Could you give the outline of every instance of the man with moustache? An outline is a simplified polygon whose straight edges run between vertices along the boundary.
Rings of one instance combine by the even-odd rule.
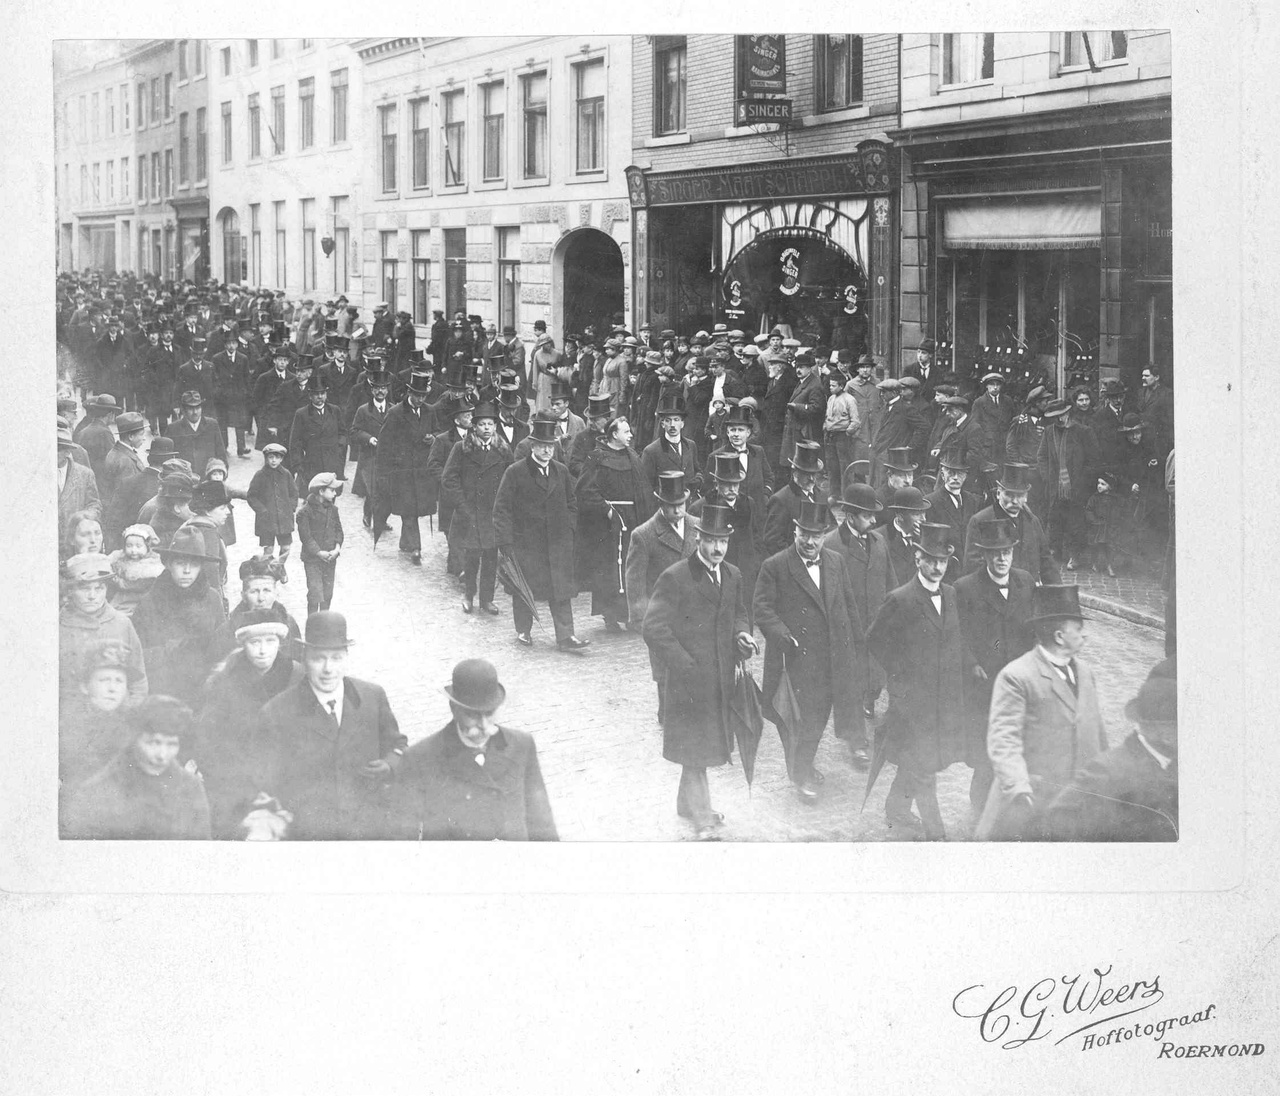
[[[744,472],[743,491],[751,501],[752,507],[762,522],[773,480],[773,470],[762,446],[749,441],[752,429],[753,417],[750,407],[738,401],[730,401],[724,423],[727,444],[711,453],[707,463],[707,473],[711,471],[719,454],[732,454],[737,458]]]
[[[748,619],[754,621],[753,606],[747,599],[753,596],[759,568],[764,557],[763,538],[764,515],[744,491],[744,473],[736,454],[721,452],[714,459],[711,469],[712,488],[704,501],[726,506],[732,511],[731,521],[734,527],[725,559],[741,571]],[[700,515],[703,501],[699,500],[689,507],[690,516],[696,519]]]
[[[823,466],[820,458],[821,446],[817,441],[802,441],[795,445],[789,464],[791,472],[790,481],[769,497],[766,506],[763,548],[767,556],[787,548],[794,541],[794,523],[803,501],[815,501],[814,493],[818,476]]]
[[[357,456],[357,464],[352,493],[364,499],[363,510],[363,523],[365,528],[372,528],[372,521],[378,438],[390,409],[389,398],[391,374],[384,369],[378,368],[368,372],[367,378],[370,398],[355,411],[350,432],[351,445]]]
[[[926,443],[929,425],[913,414],[910,401],[901,382],[894,378],[885,378],[876,386],[885,403],[884,413],[872,444],[872,482],[879,487],[885,483],[887,456],[893,450],[907,449],[912,456]],[[912,466],[919,462],[911,459]]]
[[[953,543],[963,544],[970,520],[981,507],[978,499],[963,490],[969,477],[968,461],[963,450],[956,448],[944,448],[939,455],[939,472],[935,489],[927,496],[930,506],[930,520],[950,526]],[[945,580],[952,584],[964,572],[962,561],[954,557],[949,564]]]
[[[931,508],[931,504],[919,489],[914,487],[903,487],[894,492],[889,501],[888,512],[891,516],[889,525],[884,528],[891,568],[897,585],[905,582],[917,572],[915,557],[918,536],[926,514]]]
[[[686,485],[692,490],[699,490],[702,481],[699,469],[697,445],[684,434],[686,407],[684,399],[675,391],[663,396],[658,405],[659,437],[644,448],[640,458],[642,470],[651,490],[656,488],[659,474],[666,471],[680,471],[684,473]]]
[[[1030,467],[1024,463],[1007,462],[996,478],[997,502],[981,510],[970,519],[965,538],[965,570],[969,572],[979,569],[983,564],[983,559],[974,539],[978,523],[999,518],[1008,519],[1014,523],[1017,541],[1012,565],[1029,573],[1037,584],[1057,584],[1060,580],[1059,570],[1052,557],[1043,528],[1039,520],[1026,506],[1030,486]]]
[[[915,474],[917,467],[909,447],[891,448],[884,456],[882,462],[883,482],[877,491],[877,496],[885,509],[881,513],[878,524],[888,524],[894,516],[888,510],[894,494],[902,488],[915,486]]]

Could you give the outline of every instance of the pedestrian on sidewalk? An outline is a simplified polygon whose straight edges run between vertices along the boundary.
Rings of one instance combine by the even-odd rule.
[[[297,526],[307,583],[308,614],[329,609],[333,594],[337,560],[343,544],[343,532],[340,516],[334,503],[341,488],[334,472],[320,472],[309,483],[307,500],[297,513]]]
[[[1115,572],[1111,564],[1111,546],[1117,537],[1121,516],[1122,501],[1115,493],[1117,478],[1113,473],[1103,472],[1098,476],[1095,492],[1086,504],[1087,541],[1089,548],[1091,568],[1094,572],[1103,571],[1110,577],[1115,577]]]

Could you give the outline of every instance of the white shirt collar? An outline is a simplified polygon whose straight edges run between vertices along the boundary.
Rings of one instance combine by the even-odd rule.
[[[336,702],[334,713],[339,724],[341,723],[345,690],[345,679],[343,683],[333,694],[322,694],[308,680],[308,684],[321,707],[326,713],[330,710],[329,705],[332,700]]]

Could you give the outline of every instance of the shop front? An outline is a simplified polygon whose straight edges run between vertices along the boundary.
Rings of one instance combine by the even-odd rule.
[[[202,283],[210,277],[209,206],[207,196],[200,195],[184,198],[176,198],[170,201],[177,219],[176,232],[176,274],[178,278]]]
[[[722,322],[753,335],[781,325],[806,344],[889,357],[895,280],[888,149],[881,142],[865,141],[848,155],[660,173],[628,169],[639,270],[636,311],[654,329],[670,328],[686,334]]]

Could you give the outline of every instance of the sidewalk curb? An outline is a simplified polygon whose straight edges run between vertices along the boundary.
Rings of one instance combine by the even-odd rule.
[[[1081,606],[1123,618],[1134,623],[1162,631],[1166,628],[1163,618],[1125,604],[1091,594],[1082,592],[1079,596]]]

